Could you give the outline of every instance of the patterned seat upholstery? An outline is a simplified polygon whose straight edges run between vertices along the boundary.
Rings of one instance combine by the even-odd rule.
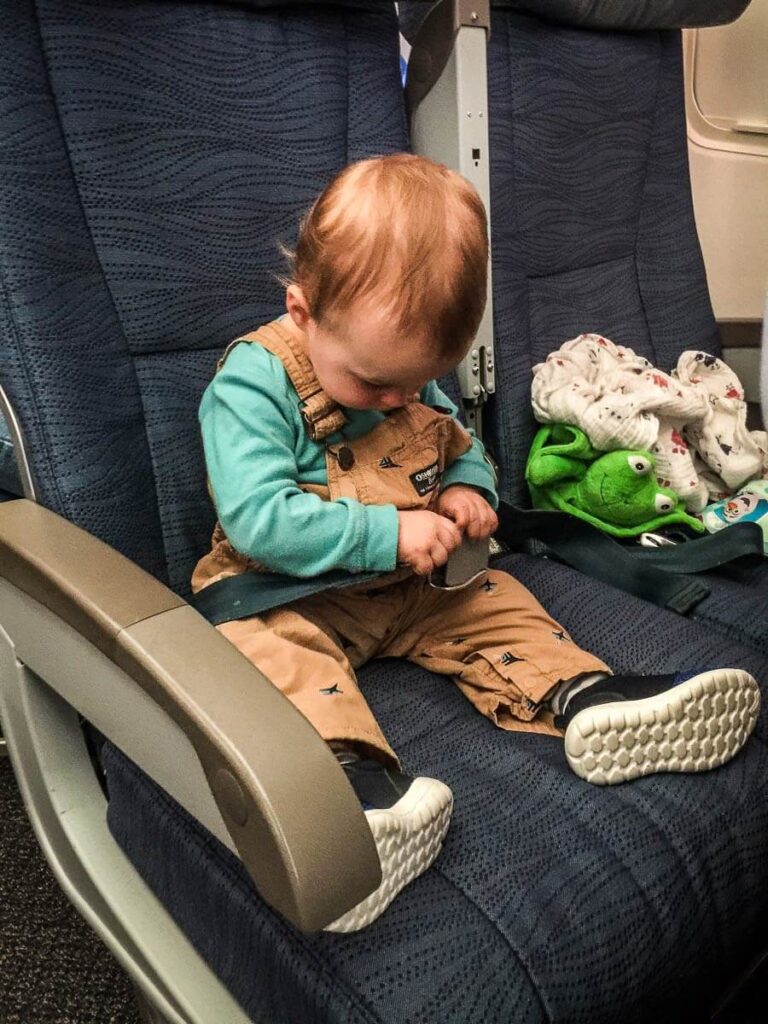
[[[680,33],[674,31],[596,32],[552,24],[507,9],[494,11],[489,51],[489,81],[493,271],[496,339],[497,391],[486,418],[490,439],[502,469],[502,490],[509,501],[528,503],[524,479],[525,458],[536,428],[530,406],[531,368],[568,339],[592,330],[634,349],[663,369],[671,369],[684,349],[721,352],[693,217],[689,183],[683,98]],[[760,565],[734,579],[726,573],[708,575],[711,594],[692,615],[768,653],[768,566]]]
[[[709,774],[651,777],[618,787],[594,788],[572,776],[557,738],[503,732],[475,712],[448,680],[389,659],[373,663],[360,673],[364,692],[407,770],[444,779],[456,795],[454,817],[443,851],[432,869],[406,889],[374,925],[352,936],[300,935],[260,901],[238,862],[113,749],[109,757],[112,828],[148,883],[172,908],[177,920],[256,1021],[368,1024],[543,1024],[554,1020],[566,1024],[682,1024],[704,1020],[729,978],[761,940],[768,888],[768,765],[765,712],[745,751],[727,766]],[[621,596],[568,569],[526,556],[517,556],[506,564],[569,628],[577,640],[620,668],[652,671],[730,661],[745,665],[767,682],[764,658],[703,628],[633,598]]]
[[[400,96],[394,12],[372,0],[333,4],[121,2],[7,0],[3,7],[7,44],[0,55],[2,91],[25,99],[0,111],[3,234],[0,245],[8,312],[3,317],[2,383],[20,419],[41,502],[104,539],[181,593],[186,592],[192,565],[208,543],[213,524],[195,410],[221,350],[232,337],[273,317],[281,310],[278,242],[293,244],[298,217],[335,171],[353,159],[406,146],[405,119]]]
[[[22,423],[36,485],[45,504],[108,541],[182,593],[212,523],[194,414],[200,393],[226,340],[279,311],[276,240],[291,242],[298,214],[335,169],[360,156],[406,146],[394,10],[373,0],[311,4],[64,0],[4,0],[5,46],[0,54],[0,81],[13,101],[0,107],[0,255],[5,293],[0,379]],[[456,794],[455,820],[442,856],[369,930],[353,935],[299,935],[262,902],[239,864],[115,748],[105,747],[112,832],[169,911],[256,1021],[305,1022],[585,1022],[679,1021],[704,1011],[757,947],[768,900],[768,790],[764,716],[746,750],[727,767],[706,776],[648,778],[611,791],[590,787],[570,774],[558,739],[498,731],[468,705],[450,682],[396,661],[370,665],[361,677],[374,710],[408,770],[444,777]],[[618,667],[653,671],[730,661],[766,677],[764,659],[754,651],[542,560],[518,556],[507,563],[583,643]],[[542,344],[567,324],[558,295],[582,296],[581,315],[594,308],[577,270],[562,262],[552,282],[541,275],[528,296],[511,246],[498,239],[501,282],[509,270],[509,299],[496,298],[501,330]],[[494,27],[494,105],[517,95],[512,65],[501,71],[502,49],[518,34],[534,49],[533,25],[505,13]],[[642,40],[643,61],[629,56],[630,42],[616,37],[616,50],[647,86],[673,42]],[[504,347],[502,383],[517,403],[530,360]],[[509,429],[503,457],[513,461],[523,451],[520,422],[497,411],[496,436]],[[620,214],[606,260],[628,263]],[[506,195],[506,216],[529,208],[532,197],[519,189]],[[626,88],[624,103],[652,120],[653,107]],[[570,159],[561,153],[560,174],[580,155],[576,137]],[[622,308],[628,289],[617,284],[615,309]],[[501,141],[510,142],[510,126],[499,122]],[[649,175],[647,189],[664,185]]]

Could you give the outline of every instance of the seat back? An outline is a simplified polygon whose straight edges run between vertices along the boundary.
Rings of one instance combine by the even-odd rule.
[[[527,503],[524,463],[535,431],[530,395],[532,367],[567,340],[583,332],[597,332],[634,349],[668,371],[684,349],[698,348],[717,353],[720,348],[693,217],[688,170],[679,30],[624,32],[570,28],[508,10],[494,10],[489,48],[489,83],[493,278],[496,345],[496,390],[485,415],[486,435],[501,465],[501,494],[508,500]]]
[[[0,381],[20,423],[38,500],[108,542],[181,593],[186,593],[192,564],[208,543],[214,515],[206,493],[204,464],[197,425],[197,405],[226,342],[282,312],[278,240],[292,245],[301,213],[333,174],[353,159],[406,148],[395,6],[370,0],[167,3],[160,0],[103,4],[90,0],[3,0],[4,46],[0,55],[0,82],[7,101],[0,114],[0,249],[4,295],[0,324]]]

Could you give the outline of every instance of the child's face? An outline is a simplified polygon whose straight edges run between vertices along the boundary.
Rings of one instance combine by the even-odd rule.
[[[403,338],[391,324],[391,317],[374,306],[359,303],[343,314],[335,314],[329,323],[320,324],[308,315],[301,290],[294,285],[287,290],[286,305],[292,321],[304,335],[306,348],[321,387],[339,405],[352,409],[388,411],[401,407],[414,398],[428,381],[448,373],[455,366],[455,360],[436,357],[426,352],[416,338]]]

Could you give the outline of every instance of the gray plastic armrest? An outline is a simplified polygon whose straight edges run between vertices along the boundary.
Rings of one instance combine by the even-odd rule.
[[[113,549],[57,515],[28,500],[0,503],[0,574],[79,633],[131,677],[185,732],[198,755],[217,805],[240,856],[262,896],[294,924],[306,931],[318,930],[348,910],[376,888],[380,881],[380,864],[372,836],[356,796],[325,742],[284,696],[220,634],[178,596]]]

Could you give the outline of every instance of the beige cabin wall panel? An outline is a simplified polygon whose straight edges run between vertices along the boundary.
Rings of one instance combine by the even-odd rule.
[[[763,313],[768,276],[768,159],[702,148],[689,140],[689,154],[695,216],[715,315],[718,320],[760,320]]]
[[[697,67],[692,86],[698,106],[705,118],[716,123],[734,122],[768,129],[768,66],[766,62],[766,46],[768,42],[768,0],[753,0],[738,20],[727,25],[696,31]]]
[[[729,27],[684,31],[686,113],[693,203],[715,315],[719,321],[758,321],[762,318],[768,284],[768,134],[761,130],[768,116],[768,0],[754,0],[743,17]],[[751,130],[738,130],[745,123]]]

